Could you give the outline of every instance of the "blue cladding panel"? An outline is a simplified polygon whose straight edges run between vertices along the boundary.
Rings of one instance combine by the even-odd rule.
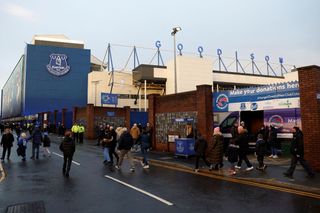
[[[85,106],[87,103],[87,83],[88,73],[90,70],[90,50],[82,49],[68,48],[43,46],[27,45],[26,58],[26,76],[25,97],[25,101],[23,109],[23,114],[26,115],[35,114],[39,112],[52,111],[56,109],[69,108],[76,106]],[[67,56],[67,63],[71,70],[66,74],[62,76],[56,76],[48,72],[47,67],[46,67],[50,62],[50,54],[63,54]]]
[[[72,111],[66,111],[65,118],[65,126],[67,129],[71,129],[72,125],[73,113]]]

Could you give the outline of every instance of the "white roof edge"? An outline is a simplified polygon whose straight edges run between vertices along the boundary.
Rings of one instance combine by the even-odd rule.
[[[34,44],[36,40],[47,41],[55,42],[66,43],[79,44],[83,44],[84,46],[84,42],[83,41],[75,40],[63,39],[57,38],[53,38],[42,36],[36,36],[35,38],[34,36],[32,43]]]

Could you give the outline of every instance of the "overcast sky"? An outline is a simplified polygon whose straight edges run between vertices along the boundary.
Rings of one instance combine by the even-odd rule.
[[[278,57],[282,56],[287,64],[302,66],[314,64],[320,65],[320,0],[270,0],[266,1],[258,0],[200,0],[196,1],[186,0],[163,0],[159,1],[147,0],[119,0],[115,1],[81,0],[56,0],[52,1],[36,0],[21,1],[13,0],[1,0],[0,5],[0,24],[1,28],[0,39],[0,87],[1,89],[24,51],[25,43],[30,43],[34,34],[63,34],[72,39],[84,41],[86,49],[91,49],[92,53],[102,59],[108,43],[154,47],[155,41],[160,40],[164,49],[173,49],[172,45],[171,28],[179,25],[183,30],[177,34],[177,41],[183,43],[184,51],[197,53],[197,46],[202,45],[206,54],[216,55],[216,48],[222,48],[224,56],[233,57],[234,51],[238,51],[241,58],[249,59],[250,53],[254,52],[257,60],[263,61],[265,55],[269,55],[272,62],[278,62]],[[119,47],[114,47],[115,55],[123,59],[114,59],[115,67],[122,67],[124,59],[128,57],[130,50],[121,51]],[[151,58],[153,53],[149,52],[147,57]]]

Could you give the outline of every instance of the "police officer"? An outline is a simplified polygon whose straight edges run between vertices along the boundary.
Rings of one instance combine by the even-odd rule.
[[[83,124],[80,123],[78,127],[79,141],[79,143],[83,143],[83,138],[85,130],[85,126],[84,128]]]
[[[73,139],[75,142],[79,142],[79,125],[76,123],[74,123],[74,124],[71,129],[71,130],[73,134]]]

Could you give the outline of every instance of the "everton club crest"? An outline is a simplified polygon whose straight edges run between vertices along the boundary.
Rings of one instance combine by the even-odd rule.
[[[52,74],[56,76],[60,76],[64,75],[68,73],[70,69],[70,66],[68,66],[67,61],[67,56],[64,54],[51,54],[50,57],[50,61],[48,65],[46,66],[48,71]]]

